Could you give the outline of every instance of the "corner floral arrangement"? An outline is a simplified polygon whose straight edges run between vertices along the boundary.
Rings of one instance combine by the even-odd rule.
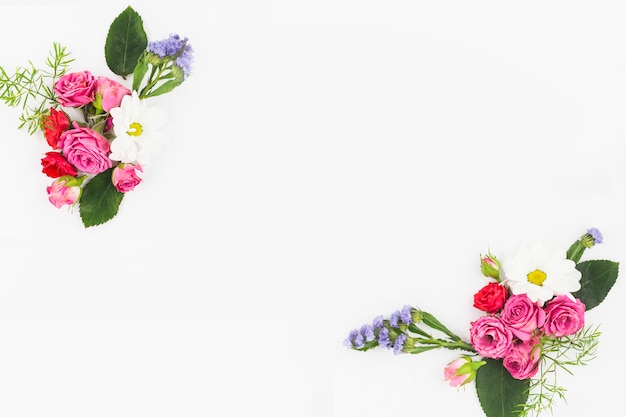
[[[51,149],[41,158],[42,172],[53,180],[47,188],[48,200],[57,208],[78,206],[82,222],[85,228],[105,223],[117,215],[119,207],[125,195],[142,182],[141,173],[150,163],[150,157],[164,144],[166,137],[160,129],[164,126],[165,114],[162,108],[151,103],[151,98],[168,93],[183,83],[190,74],[194,54],[188,39],[172,33],[167,39],[149,42],[141,16],[129,6],[111,23],[103,49],[107,65],[116,78],[93,74],[89,69],[69,73],[69,65],[73,60],[65,47],[55,42],[43,70],[30,63],[10,73],[0,66],[0,99],[10,107],[20,107],[22,112],[18,129],[26,128],[29,134],[42,133]]]
[[[572,366],[586,364],[596,356],[600,336],[599,327],[586,324],[585,313],[601,304],[617,280],[619,263],[608,260],[580,260],[586,249],[602,243],[603,237],[598,229],[591,228],[570,246],[568,250],[556,247],[545,241],[523,242],[512,255],[500,259],[489,252],[480,256],[480,271],[490,281],[473,295],[473,306],[483,314],[468,325],[469,339],[464,340],[451,331],[432,314],[410,305],[394,312],[387,318],[378,315],[372,322],[351,331],[343,343],[350,349],[364,351],[378,347],[389,349],[395,354],[417,354],[440,348],[463,351],[443,368],[443,380],[453,387],[462,387],[474,381],[478,398],[485,415],[491,417],[533,416],[552,409],[555,400],[565,400],[565,389],[557,384],[557,372],[562,371],[572,374]]]

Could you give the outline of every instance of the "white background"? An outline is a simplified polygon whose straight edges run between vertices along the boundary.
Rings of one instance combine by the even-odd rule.
[[[473,385],[457,392],[443,381],[442,368],[457,355],[449,350],[397,356],[383,349],[362,353],[347,350],[341,343],[351,329],[410,303],[432,313],[465,339],[478,311],[471,306],[473,294],[486,283],[478,269],[479,255],[490,250],[497,255],[513,249],[522,238],[550,238],[565,249],[589,227],[599,227],[606,241],[583,256],[623,261],[626,248],[625,193],[626,115],[626,6],[616,1],[467,2],[365,1],[192,1],[161,2],[137,0],[130,5],[141,14],[150,41],[165,38],[173,31],[188,37],[196,53],[192,76],[179,88],[156,100],[168,110],[168,143],[145,171],[144,182],[124,199],[118,216],[104,225],[84,230],[77,213],[48,204],[40,160],[47,147],[41,134],[32,137],[17,128],[19,111],[3,106],[0,112],[2,203],[0,207],[0,416],[77,416],[337,416],[421,415],[426,412],[482,416]],[[1,66],[9,69],[31,61],[41,67],[54,40],[66,45],[76,60],[71,68],[111,77],[102,52],[109,24],[129,3],[121,1],[0,1]],[[621,277],[604,303],[587,314],[587,322],[601,325],[599,357],[559,381],[567,388],[567,404],[557,401],[554,416],[611,415],[621,404],[622,388],[611,379],[621,368],[625,340],[622,309],[626,290]]]

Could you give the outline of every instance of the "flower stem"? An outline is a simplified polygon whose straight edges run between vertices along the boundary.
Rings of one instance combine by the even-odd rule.
[[[475,351],[472,346],[468,343],[461,341],[452,341],[440,339],[428,338],[430,339],[420,338],[415,338],[415,342],[424,345],[435,345],[436,347],[443,348],[451,350],[462,350],[470,352],[475,353]]]
[[[165,65],[161,64],[153,68],[148,82],[146,86],[142,90],[139,96],[141,98],[145,98],[150,96],[152,90],[161,79],[163,73],[171,68]],[[155,77],[155,73],[158,69],[158,72]]]

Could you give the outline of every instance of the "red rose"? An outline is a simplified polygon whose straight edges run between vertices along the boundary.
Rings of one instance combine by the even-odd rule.
[[[474,296],[474,307],[491,314],[496,313],[501,310],[505,303],[508,294],[506,288],[495,282],[491,282],[477,292]]]
[[[69,120],[67,116],[64,112],[55,110],[54,108],[50,108],[50,114],[42,117],[42,123],[45,137],[49,145],[54,149],[58,148],[57,144],[60,137],[63,132],[69,128]]]
[[[41,163],[43,167],[42,172],[48,176],[52,178],[58,178],[66,175],[75,176],[77,175],[77,169],[70,164],[61,153],[52,151],[46,153],[46,157],[42,158]]]

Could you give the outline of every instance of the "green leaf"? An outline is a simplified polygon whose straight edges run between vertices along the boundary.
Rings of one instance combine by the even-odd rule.
[[[425,352],[431,350],[441,348],[438,346],[417,346],[412,349],[411,349],[409,353],[412,354],[417,354]]]
[[[157,88],[155,90],[151,91],[144,95],[144,97],[153,97],[167,93],[171,92],[175,88],[183,83],[183,79],[175,79],[167,81],[162,84]]]
[[[112,172],[113,168],[111,168],[93,177],[85,186],[81,196],[79,205],[81,218],[85,228],[105,223],[114,217],[117,213],[124,195],[116,189],[112,182]]]
[[[145,59],[145,53],[140,56],[140,57],[134,70],[133,78],[133,82],[132,89],[135,91],[139,92],[140,85],[148,70],[148,65]]]
[[[575,262],[576,263],[578,263],[582,256],[582,255],[586,249],[586,247],[582,242],[581,240],[578,240],[571,245],[566,254],[567,259],[569,259]]]
[[[438,330],[452,338],[453,340],[460,341],[460,337],[455,334],[451,331],[444,325],[434,316],[428,312],[422,311],[422,320],[425,324],[434,329]]]
[[[409,323],[411,324],[408,324],[408,330],[416,334],[429,338],[431,337],[431,335],[413,323]]]
[[[126,77],[126,75],[133,73],[138,60],[142,53],[146,50],[147,44],[147,36],[143,27],[142,19],[138,13],[129,6],[113,21],[109,29],[105,44],[105,57],[108,67],[116,74]]]
[[[580,290],[571,295],[581,300],[585,304],[587,312],[588,311],[600,304],[605,298],[616,281],[618,275],[619,263],[607,260],[590,260],[579,263],[576,267],[582,274]]]
[[[477,393],[482,409],[487,417],[513,417],[518,415],[523,409],[522,405],[526,403],[529,393],[530,379],[520,380],[513,378],[503,365],[501,360],[485,359],[486,363],[477,370],[476,379],[476,387]]]

